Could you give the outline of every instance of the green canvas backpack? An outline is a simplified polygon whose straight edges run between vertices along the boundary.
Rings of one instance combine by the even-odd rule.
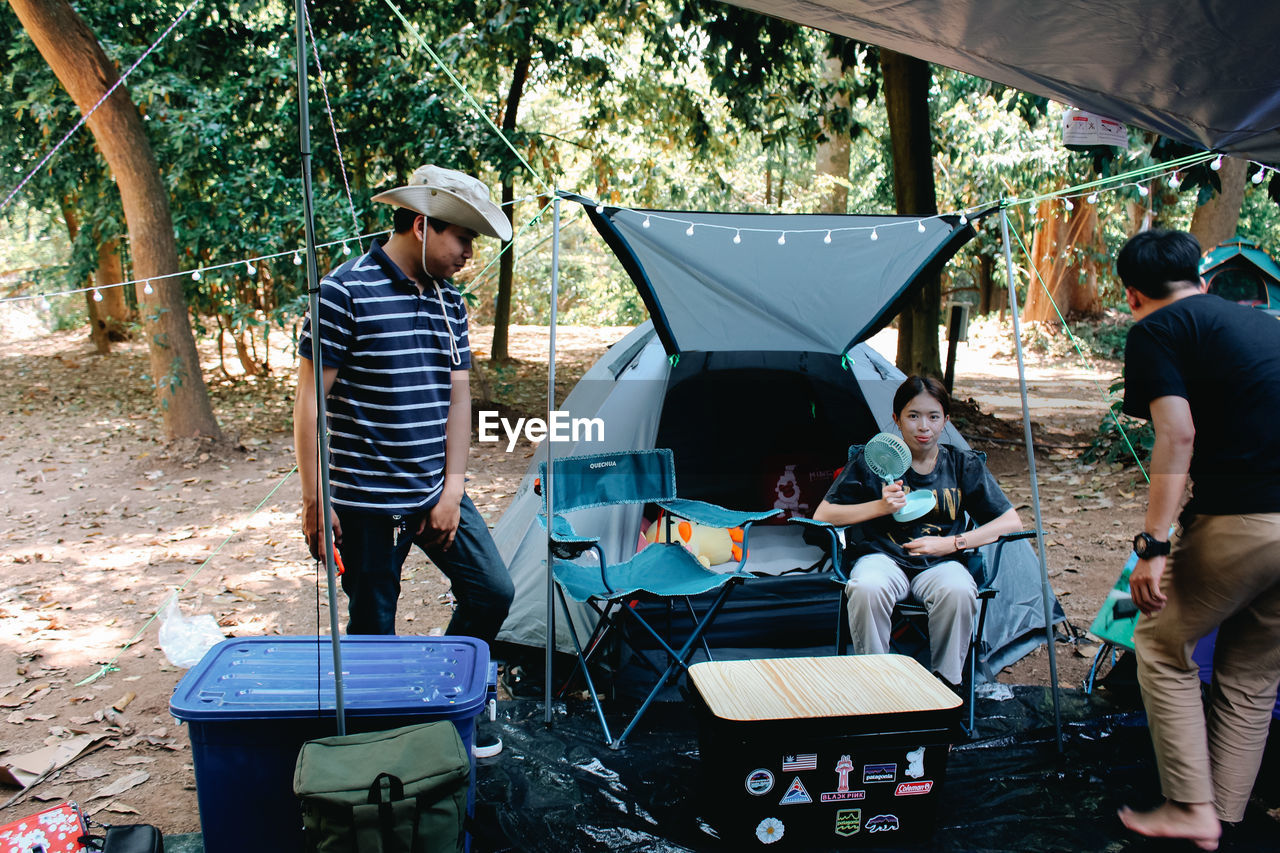
[[[463,853],[465,837],[464,826],[471,773],[470,759],[454,724],[446,720],[385,731],[323,738],[303,743],[295,768],[294,791],[301,801],[307,849],[319,853]]]

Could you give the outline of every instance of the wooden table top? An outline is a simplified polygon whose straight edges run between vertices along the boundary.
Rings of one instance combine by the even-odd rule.
[[[948,710],[958,708],[963,702],[911,657],[894,654],[780,658],[732,661],[704,661],[691,666],[688,675],[712,712],[721,719],[740,721],[807,719]]]

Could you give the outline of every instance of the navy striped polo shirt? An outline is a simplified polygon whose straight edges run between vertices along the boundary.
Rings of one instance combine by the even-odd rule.
[[[322,279],[320,297],[322,359],[325,367],[339,368],[326,402],[330,435],[330,477],[333,504],[340,509],[391,515],[411,515],[434,505],[442,489],[445,460],[446,421],[449,409],[452,371],[470,369],[467,315],[462,295],[447,281],[423,291],[392,262],[376,240],[369,252],[339,266]],[[311,359],[310,321],[308,317],[299,345],[299,356]],[[461,360],[456,366],[451,359],[450,332]]]

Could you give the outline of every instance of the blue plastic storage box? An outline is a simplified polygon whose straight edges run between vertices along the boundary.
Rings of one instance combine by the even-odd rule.
[[[330,637],[255,637],[226,640],[213,648],[176,686],[170,705],[172,716],[188,724],[205,853],[242,853],[249,850],[282,853],[303,850],[300,809],[292,790],[293,771],[301,745],[307,740],[336,734],[333,658]],[[357,636],[341,639],[347,733],[383,730],[438,720],[450,720],[456,725],[467,752],[471,752],[475,719],[484,709],[491,689],[488,645],[467,637]],[[474,794],[474,759],[470,801]]]

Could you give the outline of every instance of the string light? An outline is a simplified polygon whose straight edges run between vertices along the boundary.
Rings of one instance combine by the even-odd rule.
[[[1174,171],[1170,177],[1168,182],[1170,187],[1174,189],[1179,189],[1181,182],[1181,178],[1178,172]]]
[[[962,226],[968,224],[968,218],[965,212],[961,212],[959,219],[959,224]]]
[[[256,273],[256,269],[251,262],[246,260],[245,265],[245,271],[248,276],[254,276]]]
[[[1092,205],[1097,204],[1098,200],[1098,196],[1096,192],[1090,194],[1087,198],[1087,202]]]
[[[917,231],[922,234],[926,232],[926,228],[922,219],[917,222]]]
[[[786,231],[779,235],[778,241],[777,241],[779,245],[785,245],[786,241]]]
[[[293,264],[296,266],[300,266],[302,263],[302,259],[299,254],[295,251],[293,258]]]
[[[693,237],[694,231],[694,224],[691,222],[685,232],[687,236]]]
[[[102,302],[104,297],[98,289],[94,287],[92,297],[95,302]]]
[[[832,231],[828,230],[825,236],[823,242],[826,244],[830,244],[832,241],[832,237],[831,232]]]
[[[1252,183],[1256,185],[1260,184],[1264,179],[1266,170],[1264,166],[1259,166],[1258,170],[1252,177]]]
[[[871,241],[878,241],[878,233],[877,229],[873,227],[870,237]]]
[[[201,280],[201,274],[199,270],[191,272],[191,278],[193,281],[197,281]]]
[[[1070,198],[1065,198],[1064,201],[1065,209],[1068,211],[1072,211],[1074,208],[1074,204]]]
[[[1218,172],[1221,168],[1223,160],[1223,155],[1219,154],[1213,161],[1211,164],[1211,169]]]
[[[641,226],[645,228],[650,228],[651,225],[650,218],[647,214]]]
[[[144,283],[144,294],[148,295],[152,295],[154,293],[154,289],[149,279]]]
[[[51,310],[51,304],[47,298],[42,298],[41,303],[43,310],[47,311]]]
[[[1139,195],[1144,198],[1148,196],[1149,192],[1148,188],[1142,184],[1137,184],[1137,190]]]
[[[741,237],[740,230],[735,230],[735,234],[733,238],[733,244],[741,244]]]
[[[343,245],[343,255],[348,257],[351,253],[350,245],[344,242]]]
[[[596,205],[595,210],[596,214],[602,214],[604,211],[604,206],[602,202],[601,202]]]

